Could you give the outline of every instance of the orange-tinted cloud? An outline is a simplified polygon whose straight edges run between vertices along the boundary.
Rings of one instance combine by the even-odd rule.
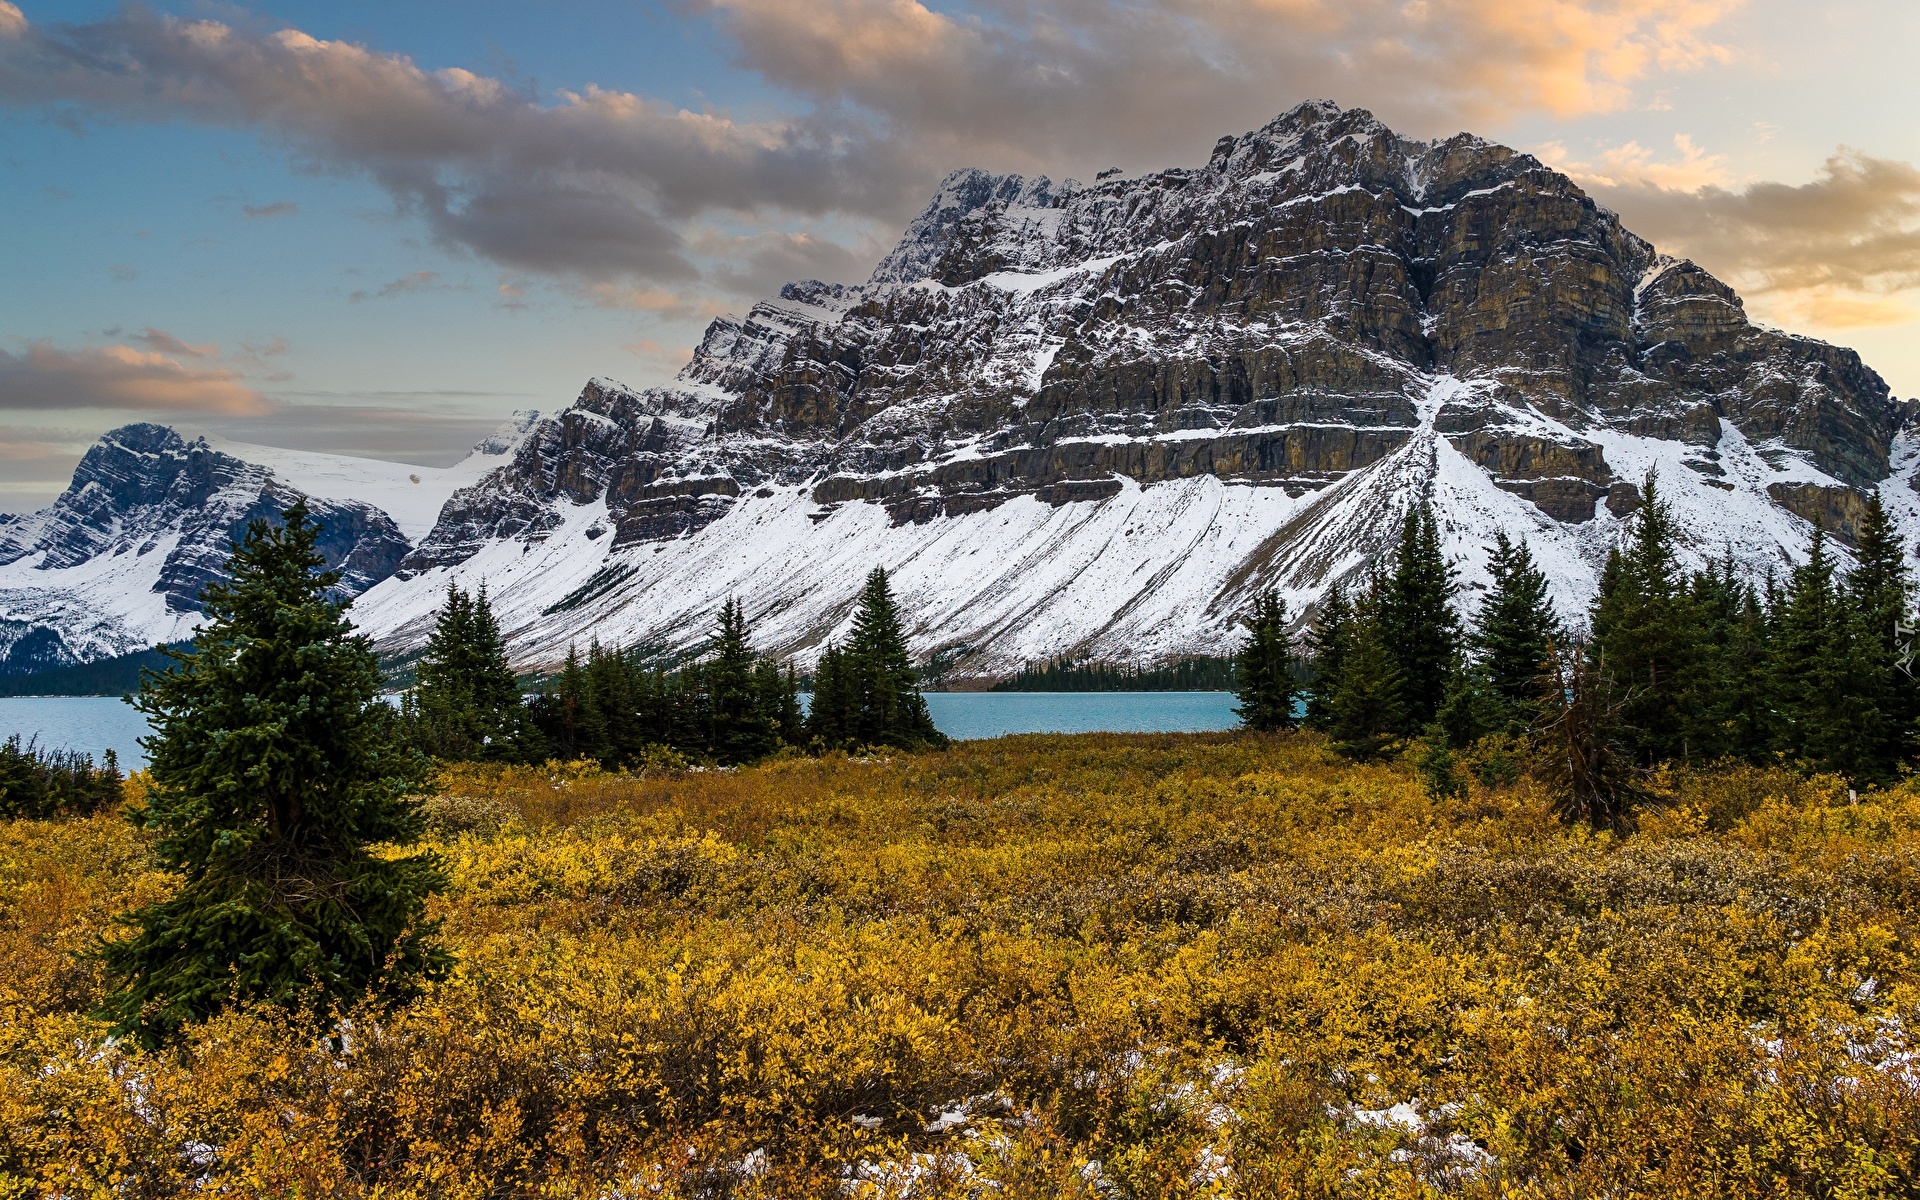
[[[45,340],[30,342],[23,353],[15,355],[0,349],[0,408],[49,410],[87,408],[256,416],[271,409],[265,397],[244,383],[239,373],[222,367],[190,367],[167,355],[120,345],[74,350],[61,350]]]
[[[1621,213],[1627,224],[1665,250],[1690,257],[1744,291],[1770,318],[1833,328],[1896,323],[1917,315],[1906,294],[1920,287],[1920,167],[1843,148],[1827,160],[1813,180],[1800,186],[1764,181],[1737,188],[1713,185],[1690,189],[1663,187],[1649,179],[1586,184],[1597,197]]]
[[[1197,131],[1234,132],[1262,123],[1300,99],[1323,95],[1376,110],[1390,122],[1438,132],[1530,111],[1569,116],[1619,109],[1634,102],[1634,86],[1656,76],[1727,62],[1733,54],[1711,34],[1741,0],[1166,0],[1138,5],[1089,0],[999,5],[988,19],[935,12],[916,0],[709,0],[740,48],[742,61],[774,81],[825,103],[852,103],[882,115],[902,133],[962,155],[953,162],[1012,160],[1046,163],[1063,154],[1093,154],[1153,167],[1190,153]]]
[[[405,56],[297,31],[174,17],[134,4],[92,23],[37,27],[0,1],[0,103],[44,109],[70,119],[180,120],[260,130],[322,166],[365,172],[444,246],[479,255],[511,271],[612,286],[697,288],[708,274],[693,236],[717,215],[791,233],[796,221],[836,215],[892,231],[918,208],[937,179],[959,166],[1086,173],[1116,163],[1147,168],[1201,159],[1212,136],[1255,128],[1301,100],[1322,96],[1366,106],[1413,133],[1443,133],[1524,112],[1584,114],[1627,106],[1647,80],[1728,60],[1714,30],[1740,0],[988,0],[980,15],[950,15],[913,0],[705,0],[737,47],[738,62],[800,98],[795,115],[754,122],[664,105],[627,92],[588,86],[542,98],[468,69],[427,69]],[[786,251],[748,248],[749,260],[703,281],[716,291],[756,278],[779,255],[846,264],[851,252],[819,243]]]

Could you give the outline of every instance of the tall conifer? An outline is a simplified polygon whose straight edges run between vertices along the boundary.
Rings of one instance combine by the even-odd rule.
[[[1545,574],[1537,567],[1525,542],[1515,543],[1502,530],[1488,559],[1493,584],[1479,611],[1477,627],[1472,640],[1479,657],[1477,665],[1501,724],[1523,729],[1537,716],[1542,676],[1552,644],[1565,644],[1566,634],[1553,607]]]
[[[1343,674],[1348,643],[1350,639],[1353,610],[1343,585],[1336,581],[1329,588],[1322,601],[1316,622],[1304,640],[1311,676],[1303,721],[1309,728],[1326,732],[1333,726],[1332,702]]]
[[[1911,659],[1914,609],[1913,587],[1901,545],[1877,492],[1871,495],[1855,551],[1855,568],[1847,580],[1847,598],[1853,614],[1861,675],[1855,686],[1872,707],[1876,721],[1868,754],[1872,761],[1871,775],[1878,781],[1893,778],[1900,764],[1913,756],[1920,718],[1920,685],[1914,680],[1920,669]]]
[[[1348,619],[1341,673],[1330,696],[1328,732],[1341,752],[1355,758],[1374,758],[1406,735],[1410,722],[1403,703],[1407,690],[1397,657],[1389,645],[1386,622],[1382,620],[1383,595],[1390,585],[1376,576]]]
[[[1445,559],[1439,543],[1437,523],[1429,505],[1422,504],[1410,509],[1404,520],[1393,567],[1377,608],[1381,642],[1399,679],[1400,734],[1415,734],[1434,720],[1449,688],[1452,669],[1462,648],[1459,622],[1450,602],[1456,588],[1453,569]]]
[[[943,745],[947,740],[934,726],[922,696],[885,570],[876,567],[870,574],[861,595],[847,652],[854,695],[854,724],[849,741],[856,745],[892,746],[906,749]]]
[[[1695,664],[1699,628],[1678,564],[1673,516],[1650,471],[1643,484],[1643,501],[1632,537],[1625,548],[1610,554],[1593,611],[1588,651],[1598,675],[1592,686],[1607,692],[1606,708],[1619,714],[1625,736],[1642,765],[1690,757],[1679,694]]]
[[[755,676],[756,661],[750,645],[744,609],[736,599],[729,599],[722,605],[710,659],[704,666],[710,707],[712,756],[722,764],[731,765],[753,762],[772,752],[777,741],[772,720],[764,707],[763,694]]]
[[[1294,728],[1297,722],[1294,709],[1298,689],[1293,670],[1294,661],[1285,602],[1271,589],[1257,596],[1248,622],[1248,640],[1236,656],[1236,695],[1240,702],[1235,711],[1247,728],[1267,732]]]
[[[135,818],[153,833],[156,861],[182,878],[177,891],[128,915],[133,936],[101,947],[114,986],[102,1008],[117,1030],[154,1045],[231,1002],[266,1001],[321,1017],[370,993],[401,999],[450,961],[434,943],[425,900],[444,880],[434,855],[373,855],[370,845],[412,843],[424,825],[416,798],[429,764],[404,746],[396,714],[381,698],[378,662],[367,639],[354,634],[315,546],[318,531],[302,500],[287,510],[279,527],[256,519],[227,565],[229,579],[203,592],[206,619],[190,652],[165,650],[175,665],[144,678],[137,705],[151,723],[148,803]]]

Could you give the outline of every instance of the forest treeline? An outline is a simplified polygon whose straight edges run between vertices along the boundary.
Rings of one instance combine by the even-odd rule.
[[[1818,528],[1804,562],[1780,576],[1742,579],[1730,556],[1691,573],[1681,567],[1672,512],[1650,475],[1629,537],[1606,561],[1596,597],[1578,627],[1554,608],[1546,578],[1526,546],[1501,535],[1489,552],[1491,586],[1470,622],[1459,616],[1456,571],[1442,553],[1434,514],[1424,506],[1409,511],[1391,558],[1352,589],[1333,587],[1298,647],[1290,641],[1284,604],[1271,595],[1259,598],[1239,660],[1240,713],[1255,728],[1307,727],[1325,732],[1343,753],[1362,760],[1415,746],[1435,788],[1464,791],[1466,770],[1494,776],[1529,768],[1555,786],[1571,813],[1600,825],[1619,824],[1632,808],[1647,772],[1663,764],[1782,763],[1840,775],[1861,786],[1893,782],[1914,762],[1920,708],[1907,627],[1913,588],[1900,546],[1878,497],[1872,497],[1847,571]]]
[[[693,761],[740,766],[784,750],[812,753],[873,747],[924,748],[945,743],[927,712],[886,573],[876,567],[864,585],[848,641],[827,646],[815,670],[810,705],[803,713],[795,668],[754,651],[745,607],[731,598],[723,605],[706,650],[694,661],[670,668],[651,663],[641,651],[590,643],[584,655],[571,648],[561,670],[536,694],[522,696],[484,588],[470,594],[451,587],[418,666],[417,685],[402,697],[402,719],[413,746],[439,760],[538,764],[551,759],[596,761],[609,770]]]
[[[1235,659],[1230,656],[1197,656],[1175,662],[1143,667],[1113,664],[1064,656],[1025,665],[1014,676],[994,684],[989,690],[995,692],[1084,692],[1223,691],[1233,689],[1236,679]]]

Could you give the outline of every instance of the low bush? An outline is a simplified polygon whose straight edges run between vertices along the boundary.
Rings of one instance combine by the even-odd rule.
[[[0,1195],[611,1196],[1912,1196],[1920,1172],[1919,786],[1858,794],[1781,771],[1696,770],[1657,779],[1663,801],[1630,835],[1564,827],[1528,781],[1435,791],[1410,761],[1355,766],[1311,734],[1013,737],[926,754],[776,760],[755,768],[604,774],[587,765],[450,770],[433,826],[452,884],[434,906],[459,967],[405,1009],[353,1011],[332,1043],[267,1010],[241,1010],[198,1025],[180,1051],[142,1053],[87,1017],[102,985],[86,949],[125,911],[178,885],[152,868],[139,833],[114,817],[0,823]]]

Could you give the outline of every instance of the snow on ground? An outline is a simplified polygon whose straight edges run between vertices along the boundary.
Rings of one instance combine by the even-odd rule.
[[[855,502],[823,508],[803,485],[739,499],[725,516],[689,536],[614,550],[610,538],[586,534],[606,524],[604,503],[560,507],[564,525],[540,541],[494,543],[463,564],[377,585],[356,604],[355,618],[387,648],[419,644],[449,582],[488,587],[521,667],[549,667],[587,641],[688,651],[703,645],[716,610],[730,596],[746,602],[760,646],[810,662],[827,640],[845,637],[859,586],[873,566],[885,566],[901,599],[917,654],[980,650],[967,669],[996,672],[1066,652],[1140,663],[1229,650],[1240,638],[1238,620],[1257,591],[1275,588],[1298,615],[1316,603],[1335,579],[1353,582],[1390,553],[1408,505],[1425,496],[1433,503],[1469,610],[1488,587],[1487,551],[1498,531],[1527,544],[1551,580],[1556,606],[1577,623],[1597,591],[1599,567],[1627,524],[1599,503],[1589,522],[1560,523],[1494,481],[1435,430],[1435,418],[1447,404],[1477,399],[1472,384],[1443,376],[1419,383],[1419,427],[1399,450],[1319,491],[1290,497],[1285,490],[1200,477],[1145,485],[1116,476],[1121,491],[1108,499],[1049,505],[1029,495],[984,511],[895,526],[882,506]],[[1545,435],[1599,442],[1617,478],[1637,482],[1654,468],[1683,533],[1685,565],[1697,568],[1731,550],[1748,566],[1803,558],[1810,527],[1767,497],[1766,484],[1782,480],[1829,481],[1792,455],[1772,464],[1730,426],[1719,444],[1718,479],[1695,470],[1702,448],[1595,428],[1574,433],[1528,409],[1511,415]],[[1920,498],[1903,482],[1883,490],[1901,528],[1920,532]],[[1920,472],[1920,444],[1904,439],[1897,448],[1899,472]]]

